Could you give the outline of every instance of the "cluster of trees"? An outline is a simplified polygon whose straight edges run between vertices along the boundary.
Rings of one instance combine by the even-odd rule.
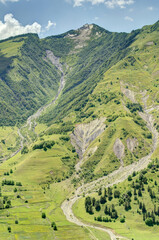
[[[104,205],[107,201],[111,201],[113,198],[113,193],[112,188],[109,187],[107,190],[105,188],[103,194],[102,193],[102,189],[100,188],[98,192],[98,194],[100,197],[99,201],[98,199],[97,201],[95,197],[92,198],[90,197],[89,196],[85,198],[85,206],[86,212],[88,212],[90,214],[94,214],[94,210],[95,211],[99,212],[101,209],[101,205]],[[118,217],[117,211],[116,210],[114,204],[112,204],[111,207],[108,207],[106,204],[105,208],[104,213],[109,216],[113,219],[117,219]],[[118,191],[114,191],[114,197],[116,198],[120,196],[120,192]],[[96,220],[98,221],[97,218]],[[106,220],[101,220],[104,221]]]
[[[4,196],[2,201],[1,199],[0,202],[0,208],[1,210],[5,208],[7,209],[12,207],[11,202],[10,198],[9,200],[8,197],[9,196]]]
[[[68,136],[63,136],[58,139],[65,141],[69,141],[70,139],[70,137]]]
[[[13,173],[13,170],[11,168],[9,172],[4,172],[4,175],[9,175]]]
[[[47,151],[47,149],[51,149],[55,144],[55,141],[44,141],[38,144],[36,144],[33,146],[33,150],[40,149],[44,149],[42,150]]]
[[[46,132],[47,135],[58,134],[67,134],[68,132],[72,132],[74,129],[74,124],[73,126],[72,122],[69,121],[65,123],[61,123],[63,124],[58,128],[51,128],[48,130]]]
[[[159,189],[157,181],[153,181],[153,179],[148,177],[147,173],[151,172],[155,172],[159,170],[159,161],[158,159],[154,162],[150,163],[147,170],[143,170],[140,174],[134,173],[128,177],[128,181],[131,182],[130,189],[124,192],[120,190],[115,187],[114,189],[110,187],[106,189],[99,188],[98,193],[98,199],[89,196],[85,198],[85,207],[86,211],[90,214],[94,214],[96,212],[100,212],[103,208],[105,212],[101,214],[101,216],[93,218],[97,221],[102,221],[106,222],[113,221],[118,218],[119,214],[115,208],[115,205],[110,203],[113,199],[118,198],[118,206],[124,206],[125,211],[129,211],[132,207],[132,202],[138,205],[137,213],[142,216],[144,223],[149,226],[153,226],[154,224],[159,225],[159,206],[155,205],[158,198],[156,191],[156,187],[159,193]],[[149,202],[145,202],[141,200],[145,194],[149,194],[151,205],[153,204],[153,208],[151,209]],[[125,222],[125,218],[119,220],[122,222]],[[102,216],[104,213],[108,217]],[[102,206],[104,203],[104,209]]]
[[[2,186],[7,185],[15,185],[15,182],[12,180],[6,180],[6,179],[2,181]]]
[[[143,110],[142,106],[138,103],[127,103],[126,105],[127,109],[128,107],[129,109],[132,113],[138,111],[142,112]]]
[[[155,218],[157,217],[155,216],[159,216],[159,206],[158,208],[155,204],[153,210],[150,210],[150,206],[145,204],[144,202],[139,201],[138,197],[139,198],[142,197],[144,192],[147,190],[147,191],[149,194],[151,200],[151,204],[157,197],[156,194],[154,190],[155,184],[157,187],[157,181],[155,181],[153,186],[152,187],[149,185],[148,184],[148,180],[154,181],[151,179],[149,179],[145,176],[148,171],[149,170],[143,170],[139,175],[135,182],[133,180],[132,185],[134,197],[134,200],[138,200],[137,201],[139,208],[137,211],[137,213],[143,216],[143,221],[149,226],[153,226],[154,224],[159,225],[159,220]],[[159,167],[159,163],[157,158],[156,161],[157,162],[151,163],[149,164],[148,169],[150,169],[154,171],[154,168],[156,171]],[[137,174],[134,172],[132,176],[133,177]],[[130,175],[128,178],[130,182]],[[145,189],[145,185],[148,185],[146,188]],[[149,211],[147,210],[148,208],[149,210]]]
[[[22,183],[20,182],[16,182],[16,183],[12,180],[6,180],[6,179],[2,181],[2,186],[7,185],[13,185],[11,186],[15,185],[18,186],[22,186]]]

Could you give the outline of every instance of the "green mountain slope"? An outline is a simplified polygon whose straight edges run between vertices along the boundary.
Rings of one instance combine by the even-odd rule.
[[[47,56],[46,55],[45,49],[41,47],[39,39],[37,35],[31,34],[22,36],[16,37],[6,40],[0,41],[0,62],[2,63],[0,69],[0,106],[1,104],[0,122],[1,126],[14,125],[17,123],[22,123],[42,105],[46,103],[54,97],[57,91],[59,83],[60,77],[60,73],[56,69],[50,62],[46,62],[43,58]]]
[[[83,157],[82,171],[80,174],[81,179],[86,179],[86,181],[106,175],[110,172],[120,167],[120,165],[127,165],[145,156],[151,151],[152,139],[152,135],[148,127],[143,115],[146,109],[152,108],[156,120],[155,125],[158,126],[157,118],[158,100],[158,95],[157,82],[158,72],[157,68],[158,64],[158,22],[153,26],[147,26],[140,30],[134,31],[130,34],[122,33],[121,34],[108,32],[95,25],[87,25],[77,31],[75,31],[54,38],[55,43],[59,37],[61,42],[64,37],[64,41],[72,41],[71,45],[71,49],[68,55],[65,55],[60,59],[68,65],[66,72],[66,84],[62,94],[56,105],[47,112],[41,117],[40,122],[46,123],[50,126],[54,122],[65,121],[70,121],[75,124],[88,123],[95,119],[105,117],[105,130],[100,137],[96,138],[85,151]],[[123,150],[123,155],[119,157],[114,149],[116,145],[121,153]],[[54,51],[51,43],[49,48]],[[81,34],[85,41],[80,39]],[[57,52],[59,47],[55,44]],[[52,40],[51,37],[48,42]],[[81,141],[88,141],[84,139]]]
[[[136,31],[130,34],[122,33],[112,33],[105,30],[95,25],[85,25],[80,29],[76,31],[70,32],[64,35],[46,39],[48,44],[47,48],[53,51],[57,56],[61,56],[61,52],[67,52],[62,56],[61,61],[67,63],[68,67],[66,77],[66,84],[62,95],[58,102],[58,106],[52,110],[44,117],[43,122],[47,122],[47,123],[53,119],[57,120],[61,119],[73,111],[76,111],[76,116],[79,122],[81,117],[87,117],[82,111],[88,100],[88,95],[92,93],[93,90],[97,84],[103,77],[104,72],[110,68],[113,65],[126,56],[129,51],[128,47],[135,38],[139,31]],[[68,53],[68,46],[72,48],[70,50]],[[58,45],[59,39],[61,44]],[[67,42],[67,48],[65,47]]]

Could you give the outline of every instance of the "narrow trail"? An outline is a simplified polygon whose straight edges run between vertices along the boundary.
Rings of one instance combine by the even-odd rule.
[[[65,78],[63,68],[61,62],[60,64],[60,59],[55,56],[52,51],[47,50],[46,53],[46,58],[43,60],[47,61],[49,60],[55,66],[60,73],[61,71],[61,76],[60,83],[57,95],[55,96],[54,100],[53,100],[49,103],[43,106],[36,112],[28,118],[26,124],[19,128],[17,132],[20,138],[20,148],[16,151],[10,155],[4,158],[0,159],[1,162],[8,160],[8,159],[13,157],[19,153],[23,148],[24,146],[24,142],[25,138],[22,134],[21,131],[24,127],[25,129],[27,126],[30,131],[32,128],[32,124],[34,124],[33,128],[33,132],[34,131],[36,124],[36,119],[39,118],[43,111],[47,109],[50,106],[54,104],[55,104],[65,85]]]
[[[143,113],[139,111],[139,115],[146,121],[148,129],[150,130],[153,136],[152,146],[151,151],[148,155],[140,159],[139,161],[132,164],[126,167],[122,166],[117,170],[108,175],[98,179],[90,183],[84,184],[77,188],[74,195],[70,200],[66,200],[62,203],[61,207],[68,221],[69,221],[76,224],[77,225],[86,227],[90,227],[107,232],[110,236],[111,240],[116,240],[120,238],[127,239],[123,237],[115,234],[114,234],[113,230],[109,229],[105,227],[97,227],[97,226],[90,223],[84,223],[75,216],[73,212],[72,208],[76,201],[80,199],[82,197],[83,193],[88,194],[89,192],[93,192],[103,186],[105,187],[109,187],[122,182],[127,179],[129,175],[130,175],[135,171],[139,171],[145,168],[146,168],[150,161],[150,159],[155,150],[156,150],[158,141],[158,133],[154,126],[154,122],[153,117],[149,112],[148,108],[147,107],[147,100],[148,96],[146,96],[146,92],[142,92],[142,100],[144,104],[144,109]]]

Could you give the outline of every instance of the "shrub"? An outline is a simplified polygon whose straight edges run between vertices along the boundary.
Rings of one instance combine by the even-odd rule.
[[[122,223],[126,222],[125,221],[125,218],[121,218],[120,221]]]
[[[128,181],[132,181],[132,176],[130,174],[128,177]]]
[[[149,217],[148,219],[147,217],[145,221],[146,225],[151,226],[153,226],[153,219]]]
[[[115,190],[114,193],[114,198],[119,198],[120,196],[120,192],[117,190]]]
[[[42,213],[42,218],[46,219],[44,218],[46,218],[46,214],[44,213]]]
[[[53,222],[52,221],[51,226],[55,231],[57,231],[57,227],[55,222]]]
[[[29,151],[28,147],[26,146],[25,145],[21,151],[21,154],[27,154]]]

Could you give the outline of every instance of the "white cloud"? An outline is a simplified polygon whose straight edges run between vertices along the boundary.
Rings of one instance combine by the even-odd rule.
[[[70,0],[65,0],[66,2],[71,3],[73,1],[74,5],[74,7],[78,7],[83,5],[83,3],[88,2],[92,3],[92,5],[94,5],[98,4],[103,3],[109,8],[113,8],[117,7],[124,8],[128,5],[134,4],[134,0],[72,0],[72,1]]]
[[[4,3],[8,2],[18,2],[20,0],[0,0],[0,3],[6,4]]]
[[[74,7],[78,7],[83,5],[81,4],[86,0],[74,0]]]
[[[153,11],[154,9],[155,8],[151,6],[147,8],[149,11]]]
[[[105,0],[73,0],[74,4],[74,8],[75,7],[83,6],[81,5],[85,2],[91,2],[93,6],[94,5],[102,3],[105,3]],[[67,2],[70,0],[66,0]]]
[[[36,22],[35,22],[31,25],[22,26],[19,22],[19,21],[15,19],[11,13],[10,14],[6,14],[4,17],[4,22],[0,21],[0,39],[4,39],[9,37],[18,35],[22,34],[31,33],[38,33],[38,35],[41,31],[41,25]]]
[[[125,8],[127,4],[128,5],[134,4],[134,0],[108,0],[110,1],[106,1],[105,3],[108,8],[114,8],[116,7]]]
[[[124,8],[128,5],[134,4],[134,0],[73,0],[74,4],[74,7],[78,7],[83,5],[83,3],[88,2],[92,3],[92,5],[94,5],[98,4],[103,3],[109,8],[113,8],[117,7]],[[70,0],[65,0],[65,1],[70,3],[72,1]]]
[[[127,15],[124,19],[128,21],[134,22],[132,21],[134,21],[133,18],[132,18],[128,16]]]
[[[55,22],[51,22],[49,19],[47,26],[46,25],[46,30],[49,31],[52,26],[55,27],[56,25],[56,23]]]
[[[94,20],[99,20],[99,17],[95,17]]]

